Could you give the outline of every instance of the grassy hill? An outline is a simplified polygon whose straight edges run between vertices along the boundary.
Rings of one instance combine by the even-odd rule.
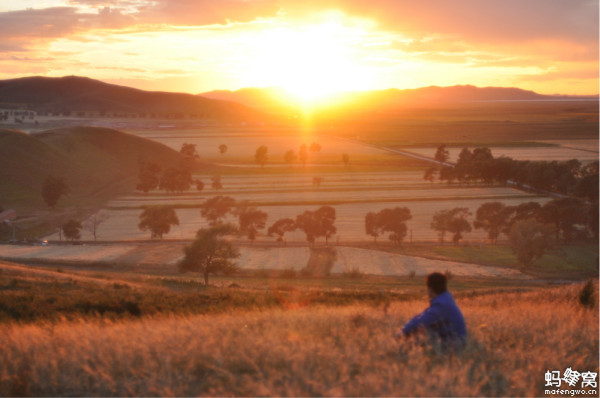
[[[135,189],[140,162],[151,161],[160,164],[163,168],[178,165],[182,158],[179,153],[162,144],[115,130],[106,128],[86,127],[73,127],[46,131],[31,135],[16,130],[0,130],[0,206],[17,210],[19,218],[32,217],[36,219],[33,223],[42,222],[48,210],[41,196],[42,183],[50,175],[64,178],[70,190],[70,194],[59,202],[57,212],[75,208],[80,209],[97,207],[112,197]],[[197,163],[195,167],[199,169],[207,169],[211,167]]]

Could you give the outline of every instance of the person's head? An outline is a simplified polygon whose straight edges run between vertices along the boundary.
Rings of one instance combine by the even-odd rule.
[[[427,285],[429,297],[432,298],[438,295],[447,291],[447,279],[445,275],[439,272],[435,272],[428,275],[426,283]]]

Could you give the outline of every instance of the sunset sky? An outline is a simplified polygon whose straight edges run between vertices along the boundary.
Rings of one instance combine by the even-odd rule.
[[[301,96],[318,96],[328,92],[466,84],[481,86],[514,86],[547,94],[598,94],[598,0],[588,0],[284,0],[0,0],[0,79],[37,75],[50,76],[79,75],[144,89],[198,93],[219,89],[280,86]]]

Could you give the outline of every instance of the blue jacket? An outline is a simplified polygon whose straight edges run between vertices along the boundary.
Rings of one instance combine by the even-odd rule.
[[[403,327],[402,332],[405,336],[409,336],[422,328],[430,332],[435,336],[437,335],[443,342],[466,341],[467,334],[465,322],[464,318],[461,312],[450,293],[447,291],[438,295],[430,301],[430,306],[423,312],[412,319]]]

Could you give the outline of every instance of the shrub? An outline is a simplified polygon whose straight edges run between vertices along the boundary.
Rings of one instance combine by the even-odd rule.
[[[282,278],[286,278],[291,279],[296,278],[298,274],[296,270],[294,268],[290,267],[283,270],[282,270],[280,275]]]
[[[588,308],[593,309],[596,303],[595,294],[594,294],[596,289],[592,280],[588,280],[588,281],[581,290],[579,294],[579,302],[584,308]]]
[[[350,270],[344,271],[343,276],[344,276],[351,279],[361,279],[365,277],[365,274],[356,267],[354,267]]]

